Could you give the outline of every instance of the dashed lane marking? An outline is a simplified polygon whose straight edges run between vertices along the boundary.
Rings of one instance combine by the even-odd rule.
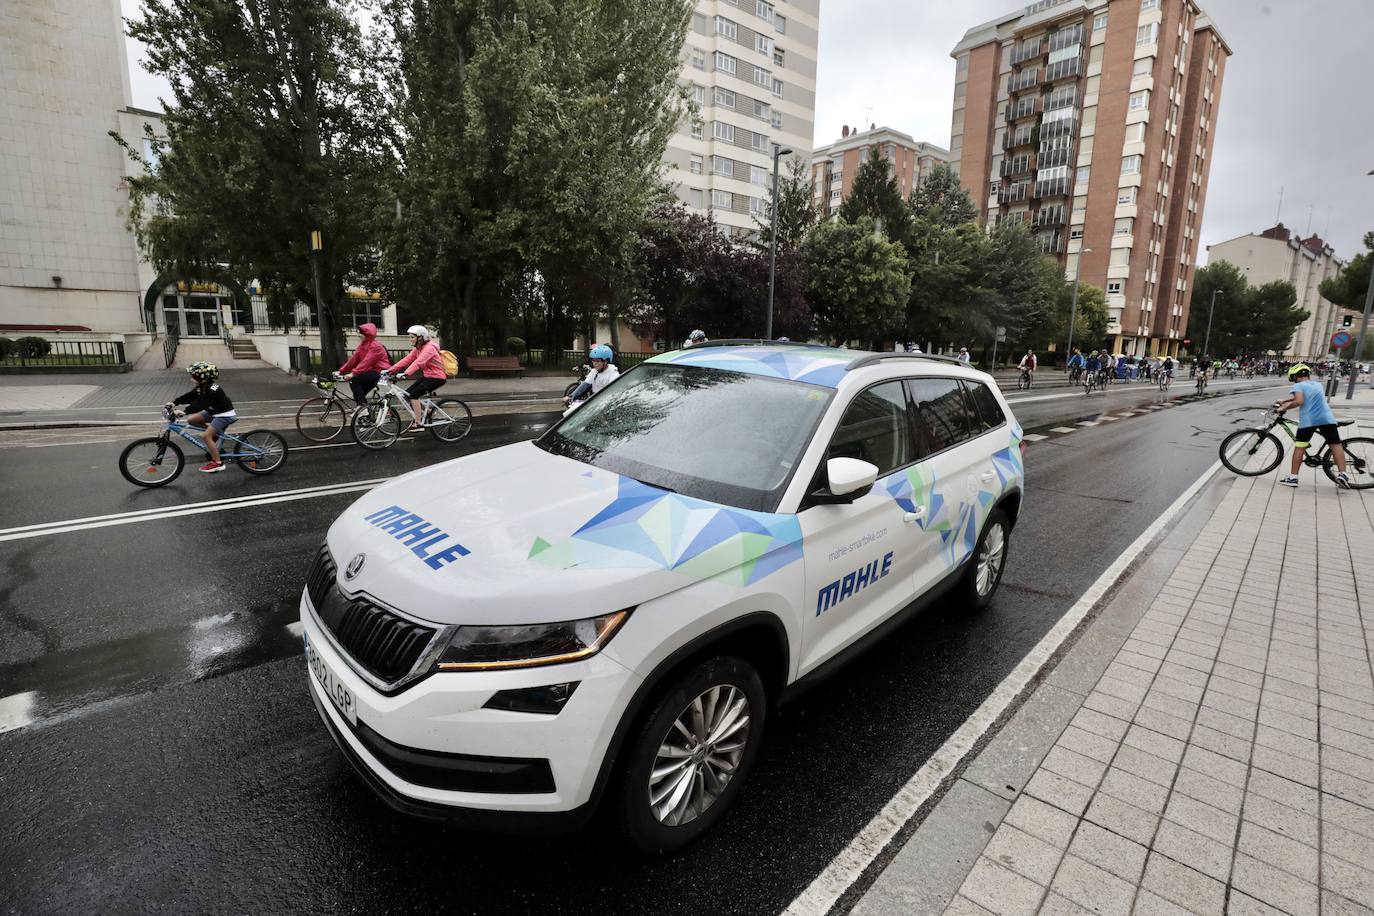
[[[1044,440],[1048,438],[1047,436],[1039,434],[1028,433],[1023,436],[1023,440],[1031,442],[1036,442]]]
[[[1080,427],[1095,427],[1101,424],[1097,421],[1079,421],[1076,425]]]
[[[1064,434],[1076,432],[1076,429],[1071,427],[1056,427],[1050,429],[1050,432]]]
[[[1114,422],[1119,420],[1122,418],[1118,416],[1103,415],[1101,418],[1102,421],[1110,422]]]

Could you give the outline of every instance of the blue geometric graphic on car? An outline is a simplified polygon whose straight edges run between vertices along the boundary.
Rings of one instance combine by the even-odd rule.
[[[659,489],[630,478],[619,477],[615,499],[558,544],[537,536],[528,553],[529,559],[556,568],[662,568],[700,579],[722,577],[741,585],[749,585],[802,558],[801,527],[797,517],[737,509]]]
[[[645,362],[714,368],[802,382],[833,388],[844,378],[846,366],[860,354],[835,348],[820,348],[748,346],[744,347],[714,347],[692,348],[656,355]]]

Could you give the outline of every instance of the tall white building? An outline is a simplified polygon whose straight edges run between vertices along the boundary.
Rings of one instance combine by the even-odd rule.
[[[769,196],[774,144],[790,149],[805,160],[810,158],[813,137],[820,0],[698,0],[684,51],[683,80],[689,84],[699,110],[697,118],[685,120],[664,154],[681,201],[695,213],[710,212],[729,235],[738,235],[755,229],[754,215],[762,215]]]
[[[1269,229],[1207,246],[1208,262],[1226,261],[1240,267],[1251,287],[1274,281],[1288,281],[1294,285],[1297,295],[1296,305],[1310,314],[1297,329],[1284,356],[1301,359],[1317,359],[1330,352],[1330,337],[1338,328],[1341,317],[1348,311],[1322,297],[1319,291],[1321,281],[1338,275],[1347,263],[1334,255],[1334,250],[1316,234],[1304,239],[1280,223]]]

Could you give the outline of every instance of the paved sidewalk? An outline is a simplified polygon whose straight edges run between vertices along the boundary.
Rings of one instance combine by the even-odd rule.
[[[1276,476],[1237,480],[1007,813],[946,911],[951,914],[1076,913],[1374,913],[1374,668],[1374,566],[1368,559],[1374,540],[1374,497],[1337,491],[1320,474],[1305,469],[1302,489],[1278,488]]]

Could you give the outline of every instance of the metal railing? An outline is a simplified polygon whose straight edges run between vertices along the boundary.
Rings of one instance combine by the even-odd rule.
[[[1016,65],[1028,60],[1038,57],[1045,53],[1043,43],[1037,39],[1031,42],[1025,42],[1013,48],[1010,57],[1010,64]]]
[[[0,365],[11,367],[77,366],[116,366],[126,364],[124,345],[122,341],[46,341],[41,346],[28,339],[22,338],[14,342],[15,347],[0,360]]]
[[[178,347],[179,341],[179,331],[175,330],[169,329],[164,336],[163,343],[164,367],[169,368],[173,365]]]
[[[1079,56],[1050,64],[1047,68],[1045,78],[1048,83],[1061,79],[1080,76],[1085,70],[1083,57]]]
[[[1027,200],[1029,189],[1029,183],[1021,183],[1010,186],[1001,188],[998,193],[998,198],[999,204],[1005,204]]]
[[[1041,78],[1041,70],[1037,66],[1022,71],[1014,72],[1008,76],[1007,89],[1009,93],[1014,93],[1037,85]]]
[[[1070,178],[1055,178],[1037,181],[1035,185],[1035,196],[1039,198],[1067,196],[1071,185]]]

